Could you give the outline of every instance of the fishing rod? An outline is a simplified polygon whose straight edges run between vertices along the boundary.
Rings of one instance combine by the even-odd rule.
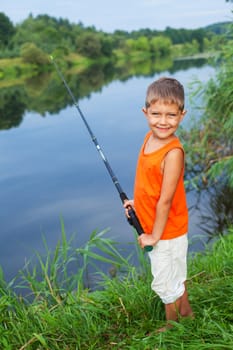
[[[74,104],[81,118],[85,125],[94,144],[101,157],[108,172],[116,189],[118,192],[121,200],[123,204],[128,198],[126,194],[123,190],[106,157],[98,142],[96,137],[93,133],[76,100],[71,90],[59,68],[52,55],[50,58],[57,72],[57,73],[63,82],[66,88],[68,93],[73,101]],[[139,220],[133,208],[129,205],[127,208],[128,210],[129,222],[136,230],[139,236],[140,235],[144,233],[144,232]],[[146,246],[144,249],[147,251],[150,251],[154,248],[151,246]]]

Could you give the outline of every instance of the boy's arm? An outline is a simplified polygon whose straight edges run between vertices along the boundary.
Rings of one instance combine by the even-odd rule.
[[[162,234],[165,228],[167,221],[172,202],[177,186],[180,177],[184,166],[184,154],[182,150],[178,148],[172,150],[166,155],[164,163],[163,179],[161,189],[160,197],[157,203],[156,210],[156,217],[153,228],[152,234],[144,234],[138,237],[138,241],[143,249],[146,245],[155,245],[159,241]]]

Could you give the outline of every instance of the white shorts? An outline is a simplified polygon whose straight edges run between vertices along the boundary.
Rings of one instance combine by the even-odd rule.
[[[187,234],[186,234],[176,238],[168,240],[160,240],[156,245],[152,251],[148,253],[151,263],[151,270],[153,277],[151,287],[159,296],[164,304],[174,303],[178,298],[182,296],[185,290],[184,282],[186,281],[187,275],[187,255],[188,243]]]

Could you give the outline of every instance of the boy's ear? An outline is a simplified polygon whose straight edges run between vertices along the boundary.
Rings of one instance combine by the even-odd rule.
[[[183,110],[181,114],[181,120],[179,121],[182,121],[185,116],[187,112],[187,110]]]
[[[146,117],[147,115],[147,110],[144,106],[142,109],[142,113],[143,112]]]

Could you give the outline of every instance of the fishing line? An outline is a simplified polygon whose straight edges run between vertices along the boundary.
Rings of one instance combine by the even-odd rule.
[[[129,199],[126,194],[123,190],[104,153],[98,142],[98,141],[91,129],[71,90],[59,68],[52,55],[50,58],[59,76],[63,82],[67,91],[71,98],[81,118],[84,123],[93,142],[100,156],[103,161],[115,187],[119,194],[122,203]],[[129,218],[128,222],[136,229],[138,235],[140,235],[144,232],[141,225],[139,220],[134,210],[131,206],[127,206]],[[151,246],[146,246],[145,249],[146,251],[150,251],[154,248]]]

